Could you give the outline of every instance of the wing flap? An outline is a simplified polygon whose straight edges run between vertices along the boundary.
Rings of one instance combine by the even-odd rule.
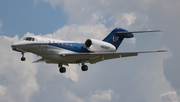
[[[137,53],[123,53],[122,52],[121,57],[126,57],[137,56],[139,54]]]
[[[106,60],[114,58],[120,58],[120,55],[118,54],[109,54],[111,55],[106,55],[104,56],[104,60]]]
[[[114,54],[105,55],[104,53],[103,55],[95,57],[89,59],[89,62],[92,63],[90,64],[95,63],[105,60],[117,58],[120,58],[120,55],[116,54],[112,55]]]
[[[104,60],[102,56],[98,56],[94,58],[90,58],[89,61],[91,64],[94,63],[96,63]]]

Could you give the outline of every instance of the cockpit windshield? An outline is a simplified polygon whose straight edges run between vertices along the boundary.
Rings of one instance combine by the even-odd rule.
[[[36,39],[32,37],[27,37],[22,40],[29,41],[36,41]]]

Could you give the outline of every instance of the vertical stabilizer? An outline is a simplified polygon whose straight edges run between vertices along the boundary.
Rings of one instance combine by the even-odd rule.
[[[116,51],[117,50],[119,46],[122,42],[124,38],[131,38],[135,36],[131,33],[128,33],[128,31],[124,29],[120,28],[115,28],[115,29],[111,31],[111,32],[108,36],[103,39],[103,41],[110,43],[116,47]]]

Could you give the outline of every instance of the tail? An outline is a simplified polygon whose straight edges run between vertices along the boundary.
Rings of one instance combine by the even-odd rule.
[[[110,43],[116,47],[116,51],[117,50],[119,46],[122,42],[124,38],[133,38],[134,36],[132,33],[127,31],[127,30],[120,28],[115,28],[108,36],[103,39],[103,41]]]

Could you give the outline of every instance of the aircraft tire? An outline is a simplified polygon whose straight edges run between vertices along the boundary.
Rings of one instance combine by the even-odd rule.
[[[87,71],[88,70],[88,66],[86,65],[82,65],[81,69],[83,70],[81,71]]]
[[[22,56],[21,61],[25,61],[26,59],[27,58],[23,57]]]
[[[66,68],[65,67],[61,67],[60,69],[59,67],[59,72],[61,73],[65,73],[66,72]]]

